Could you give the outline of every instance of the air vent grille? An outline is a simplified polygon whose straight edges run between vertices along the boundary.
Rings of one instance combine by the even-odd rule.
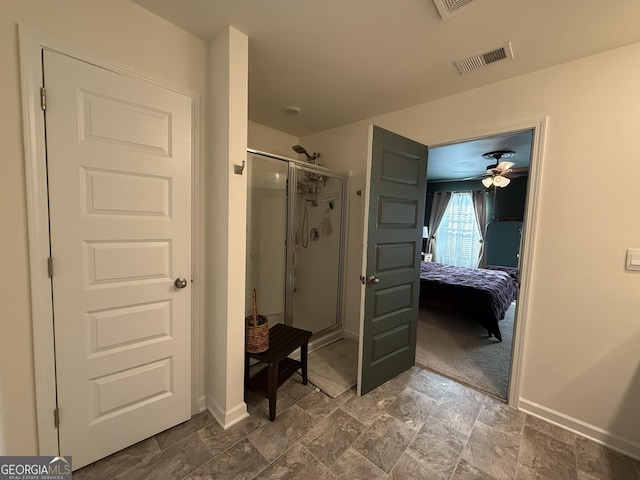
[[[503,45],[482,53],[458,60],[454,62],[461,74],[467,73],[478,69],[490,64],[511,58],[513,58],[513,51],[510,42],[508,42]]]
[[[470,3],[473,0],[433,0],[436,7],[439,13],[443,19],[446,19],[457,10],[462,7]]]
[[[504,48],[501,48],[488,52],[482,55],[483,59],[486,64],[490,64],[508,58]]]

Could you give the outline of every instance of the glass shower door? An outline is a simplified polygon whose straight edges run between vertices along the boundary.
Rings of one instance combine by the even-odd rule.
[[[278,323],[284,323],[285,313],[286,260],[287,210],[288,162],[250,155],[248,159],[247,239],[246,285],[246,315],[252,314],[252,290],[256,288],[259,313],[266,316],[270,327]]]
[[[252,313],[252,290],[256,288],[259,314],[266,316],[270,326],[282,323],[310,331],[314,334],[336,332],[341,327],[342,299],[343,247],[344,216],[346,192],[346,176],[283,158],[279,159],[251,153],[248,157],[246,292],[245,302],[246,316]]]
[[[292,164],[290,177],[295,179],[290,192],[289,206],[293,213],[289,235],[289,242],[292,247],[289,256],[289,288],[287,322],[296,327],[311,331],[316,334],[340,327],[342,304],[341,292],[343,252],[343,204],[345,197],[345,179],[338,176],[334,176],[324,171]]]

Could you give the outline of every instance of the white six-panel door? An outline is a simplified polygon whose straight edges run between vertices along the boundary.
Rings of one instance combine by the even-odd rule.
[[[60,453],[71,456],[76,469],[190,418],[191,233],[191,98],[134,78],[127,77],[54,52],[44,52],[44,80],[47,93],[46,130],[50,215],[51,254],[53,261],[53,295]],[[187,280],[184,289],[173,285],[179,276]]]

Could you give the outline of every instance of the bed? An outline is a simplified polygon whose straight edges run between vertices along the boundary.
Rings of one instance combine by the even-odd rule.
[[[498,323],[503,318],[506,311],[517,296],[517,284],[509,273],[500,270],[490,269],[473,269],[432,262],[421,262],[420,280],[421,284],[420,298],[422,304],[455,309],[475,318],[489,333],[502,342],[502,337]]]

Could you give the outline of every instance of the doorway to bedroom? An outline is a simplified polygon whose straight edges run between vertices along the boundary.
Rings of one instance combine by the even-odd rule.
[[[427,190],[423,239],[423,261],[421,267],[421,293],[417,333],[416,364],[503,400],[508,400],[520,279],[522,236],[526,215],[530,167],[535,129],[526,129],[431,147],[427,172]]]

